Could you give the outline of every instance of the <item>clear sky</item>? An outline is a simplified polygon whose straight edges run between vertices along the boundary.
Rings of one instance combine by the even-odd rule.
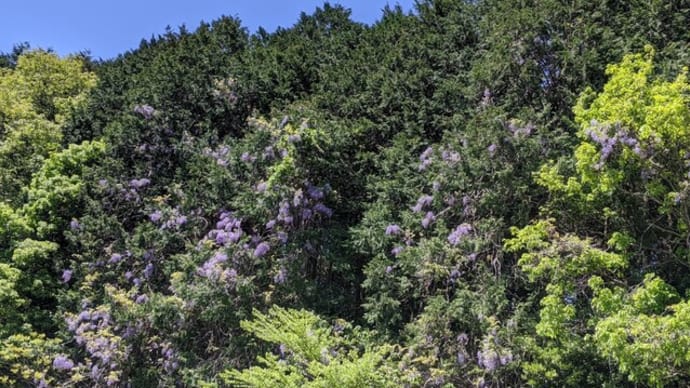
[[[183,23],[192,31],[203,21],[210,21],[224,15],[240,17],[243,26],[254,32],[261,26],[272,33],[278,26],[288,27],[294,24],[302,11],[310,14],[325,1],[302,0],[298,1],[282,0],[137,0],[0,0],[0,52],[9,52],[16,43],[29,42],[33,48],[51,48],[61,55],[89,50],[94,58],[108,59],[138,46],[142,38],[148,39],[153,35],[162,34],[168,25],[175,29]],[[352,20],[370,24],[379,19],[386,4],[393,6],[399,4],[407,11],[413,8],[414,0],[341,0],[329,2],[352,9]]]

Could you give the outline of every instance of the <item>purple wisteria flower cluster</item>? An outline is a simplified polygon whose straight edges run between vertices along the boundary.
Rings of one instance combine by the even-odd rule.
[[[148,215],[149,220],[155,224],[160,225],[160,229],[163,230],[167,229],[174,230],[179,229],[187,223],[189,219],[187,215],[181,213],[180,209],[176,207],[176,208],[171,209],[164,212],[159,209],[157,209],[150,213]]]
[[[433,160],[432,156],[434,151],[433,147],[429,146],[429,147],[425,149],[419,157],[420,163],[419,168],[418,166],[419,171],[422,171],[426,169],[433,161]]]
[[[227,145],[222,145],[215,150],[211,150],[210,148],[205,149],[203,152],[204,155],[213,159],[214,159],[219,166],[228,166],[228,160],[230,149]]]
[[[495,371],[498,367],[507,365],[513,361],[512,353],[508,351],[501,353],[493,349],[487,349],[478,351],[477,356],[478,363],[479,367],[489,372]]]
[[[141,105],[136,105],[133,110],[135,114],[136,113],[142,116],[144,119],[149,120],[153,118],[156,112],[154,108],[149,105],[145,104]]]
[[[242,220],[235,217],[233,213],[225,211],[221,213],[219,219],[216,224],[214,229],[208,232],[206,238],[214,242],[218,247],[227,247],[238,242],[243,235],[242,224]]]
[[[463,223],[455,228],[449,235],[447,239],[450,244],[454,246],[459,244],[465,236],[466,237],[472,230],[472,226],[466,223]]]
[[[455,165],[461,161],[461,157],[460,153],[457,152],[452,150],[448,150],[444,149],[441,153],[441,158],[446,164],[450,166],[454,166]]]
[[[414,213],[418,213],[422,211],[426,207],[430,206],[433,200],[433,196],[429,195],[422,195],[417,201],[414,207],[410,208]]]
[[[322,202],[326,194],[330,189],[329,186],[317,187],[307,183],[304,188],[297,189],[292,194],[291,200],[284,199],[280,202],[277,214],[274,218],[269,220],[265,225],[267,230],[272,230],[278,225],[282,226],[283,230],[304,226],[316,219],[320,217],[325,218],[331,218],[334,212]]]
[[[130,180],[129,185],[132,189],[138,190],[147,186],[151,183],[150,179],[146,178],[142,178],[138,179],[134,179]]]
[[[530,122],[522,126],[518,120],[510,120],[507,124],[507,128],[514,138],[525,137],[529,137],[537,127],[534,124]]]
[[[510,349],[501,346],[501,342],[498,333],[497,328],[493,327],[491,331],[482,339],[480,348],[477,353],[477,362],[478,366],[488,372],[492,372],[502,366],[505,366],[509,364],[513,361],[513,355]]]
[[[117,386],[120,382],[122,372],[118,367],[128,357],[129,351],[124,345],[121,337],[116,334],[116,327],[110,314],[109,309],[103,306],[91,309],[85,301],[81,311],[77,314],[67,314],[66,321],[68,330],[73,333],[76,344],[84,348],[86,357],[84,361],[77,364],[65,357],[59,356],[53,362],[53,368],[65,371],[70,370],[81,375],[87,374],[91,381],[98,385],[111,386]]]
[[[590,127],[586,132],[587,137],[600,146],[600,160],[594,167],[597,169],[601,169],[614,151],[617,145],[629,147],[637,156],[644,157],[644,152],[640,146],[639,141],[627,130],[619,124],[609,125],[603,125],[593,120]]]

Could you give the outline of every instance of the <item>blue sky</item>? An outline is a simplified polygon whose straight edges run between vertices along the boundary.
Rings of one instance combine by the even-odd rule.
[[[288,27],[294,24],[302,11],[310,13],[318,6],[322,5],[324,1],[254,0],[196,0],[192,1],[170,0],[138,0],[0,0],[0,51],[9,52],[14,44],[26,41],[33,47],[50,48],[63,55],[89,49],[93,57],[107,59],[138,46],[142,38],[149,38],[154,34],[163,33],[166,26],[177,27],[184,24],[191,30],[195,29],[201,20],[210,21],[222,15],[237,16],[242,20],[242,25],[254,32],[260,25],[272,32],[279,26]],[[371,24],[380,18],[382,9],[388,4],[392,6],[399,4],[407,11],[412,9],[414,0],[343,0],[330,2],[340,4],[352,10],[352,20]]]

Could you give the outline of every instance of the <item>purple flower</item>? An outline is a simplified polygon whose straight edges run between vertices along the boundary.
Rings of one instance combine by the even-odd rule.
[[[64,269],[62,275],[62,279],[63,283],[68,283],[71,279],[73,272],[72,270],[66,269]]]
[[[434,213],[430,211],[428,212],[427,212],[421,223],[424,229],[425,228],[426,230],[431,223],[435,221],[436,217]]]
[[[412,209],[413,212],[417,213],[422,211],[424,207],[428,206],[433,201],[433,197],[429,195],[422,195],[418,200],[416,204]]]
[[[221,230],[225,228],[231,221],[230,217],[228,216],[229,217],[224,217],[219,220],[216,224],[216,229]]]
[[[278,216],[277,219],[280,220],[285,221],[285,223],[291,223],[292,221],[291,217],[290,216],[290,206],[288,202],[283,200],[279,206]],[[290,218],[290,221],[287,221],[288,218]]]
[[[176,216],[175,223],[179,226],[180,226],[184,225],[187,221],[187,216],[182,215],[177,217]]]
[[[296,143],[301,141],[301,138],[299,134],[291,134],[293,135],[289,135],[287,139],[289,143]]]
[[[433,147],[429,146],[429,147],[425,149],[419,158],[420,160],[419,170],[422,171],[432,163],[432,158],[431,158],[433,151]]]
[[[421,162],[427,159],[432,155],[433,151],[433,147],[431,146],[429,146],[423,151],[419,158]]]
[[[89,311],[81,311],[79,315],[78,316],[78,320],[81,321],[87,321],[91,319],[91,315]]]
[[[307,192],[310,198],[314,200],[320,200],[324,198],[324,194],[323,190],[320,189],[313,186],[309,186],[307,189]]]
[[[639,144],[636,144],[633,148],[633,152],[638,156],[640,157],[644,157],[644,153]]]
[[[469,340],[469,338],[467,334],[465,333],[460,333],[456,338],[456,339],[460,345],[465,346],[468,344]]]
[[[606,144],[602,147],[601,154],[601,160],[599,161],[603,162],[607,159],[613,151],[613,144],[606,142]]]
[[[151,119],[155,113],[155,109],[152,107],[146,104],[142,105],[136,105],[134,108],[134,112],[141,115],[143,117],[147,120]]]
[[[214,263],[218,263],[227,261],[228,257],[227,254],[226,254],[222,252],[216,252],[212,258],[212,259]]]
[[[447,164],[451,165],[459,162],[461,158],[460,154],[458,152],[452,151],[445,151],[445,149],[442,153],[442,158]]]
[[[253,162],[255,158],[248,153],[249,152],[244,152],[243,154],[242,152],[240,159],[244,162],[249,163]]]
[[[242,235],[242,230],[238,228],[228,233],[228,240],[233,243],[237,243],[241,237]]]
[[[113,264],[115,264],[122,260],[122,255],[118,253],[114,253],[114,255],[113,253],[108,261],[108,263]]]
[[[310,219],[313,213],[313,211],[307,208],[303,209],[302,208],[302,213],[301,218],[306,221]]]
[[[432,163],[432,159],[425,159],[420,163],[419,168],[418,166],[419,171],[423,171]]]
[[[402,246],[396,246],[391,250],[391,254],[397,257],[404,249],[404,247]]]
[[[213,257],[204,263],[202,267],[198,269],[198,275],[209,278],[217,277],[218,271],[216,267],[221,263],[227,261],[228,258],[226,254],[222,252],[216,252]]]
[[[222,272],[225,279],[229,282],[235,282],[238,274],[237,275],[237,271],[233,268],[231,268]]]
[[[494,350],[488,350],[484,352],[480,351],[477,354],[478,362],[479,366],[483,368],[488,371],[492,371],[496,369],[500,361],[499,355]]]
[[[74,367],[74,363],[67,357],[63,355],[59,355],[54,359],[53,364],[53,368],[57,369],[58,370],[70,370]]]
[[[130,187],[131,187],[135,189],[139,189],[144,187],[150,184],[150,180],[146,178],[142,178],[140,179],[134,179],[129,182]]]
[[[386,274],[390,274],[393,270],[393,267],[391,266],[387,266],[385,270]]]
[[[276,234],[278,239],[284,244],[286,244],[288,240],[288,236],[287,233],[281,231]]]
[[[485,107],[491,105],[492,103],[492,94],[489,88],[485,88],[483,94],[481,102],[481,106]]]
[[[531,122],[523,127],[518,126],[518,121],[513,120],[508,124],[508,128],[513,135],[513,137],[526,136],[524,137],[530,136],[535,127]]]
[[[387,226],[385,232],[386,235],[396,235],[400,234],[402,230],[401,229],[397,224],[391,224]]]
[[[266,229],[271,229],[275,226],[276,222],[276,220],[269,220],[265,225]]]
[[[261,257],[263,256],[270,250],[270,246],[265,242],[260,242],[256,247],[253,253],[255,257]]]
[[[454,268],[450,271],[449,278],[450,282],[454,284],[462,274],[463,273],[456,268]]]
[[[215,240],[216,244],[220,245],[224,245],[228,243],[230,239],[230,235],[229,233],[222,230],[217,230],[215,234]]]
[[[147,295],[143,294],[140,295],[136,297],[135,303],[140,304],[146,303],[149,299]]]
[[[495,153],[497,148],[496,144],[491,144],[487,149],[490,155],[493,156]]]
[[[598,130],[590,129],[586,130],[586,135],[592,139],[595,143],[602,144],[606,138],[606,136],[601,136]],[[598,125],[595,123],[590,123],[593,125]]]
[[[257,192],[262,193],[267,189],[267,184],[266,182],[262,182],[258,184],[257,183],[256,190]]]
[[[317,212],[318,212],[329,218],[332,216],[333,211],[325,205],[322,203],[317,203],[314,207],[313,209]]]
[[[72,219],[69,225],[71,230],[76,230],[81,228],[81,226],[79,222],[75,219]]]
[[[448,242],[452,245],[456,245],[460,242],[463,237],[468,235],[472,230],[472,226],[466,223],[463,223],[455,228],[448,237]]]
[[[153,263],[148,263],[145,268],[144,271],[144,275],[147,279],[150,278],[153,273],[154,269],[154,267]]]
[[[274,282],[277,284],[284,284],[287,279],[287,271],[283,268],[282,267],[274,277]]]
[[[161,219],[163,214],[162,213],[160,210],[157,210],[150,214],[149,213],[149,218],[152,222],[157,223]]]

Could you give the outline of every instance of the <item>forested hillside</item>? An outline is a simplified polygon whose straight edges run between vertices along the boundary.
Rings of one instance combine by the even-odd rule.
[[[96,61],[83,54],[66,57],[22,45],[0,57],[0,386],[121,387],[487,387],[686,386],[690,381],[690,125],[690,1],[420,0],[412,13],[388,7],[374,26],[352,22],[349,9],[327,4],[299,16],[294,26],[250,35],[238,19],[223,17],[192,30],[170,30],[111,60]]]

